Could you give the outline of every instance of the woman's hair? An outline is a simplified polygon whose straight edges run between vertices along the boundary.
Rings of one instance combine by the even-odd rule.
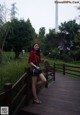
[[[36,53],[39,57],[40,55],[40,45],[38,43],[34,43],[36,44],[33,44],[31,50],[34,50],[34,45],[37,44],[39,45],[39,49],[35,51],[37,52]]]

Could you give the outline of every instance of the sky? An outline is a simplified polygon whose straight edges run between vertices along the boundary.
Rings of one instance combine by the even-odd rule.
[[[17,13],[16,17],[19,19],[24,19],[25,21],[29,18],[31,22],[32,25],[37,33],[39,32],[39,28],[44,27],[45,27],[46,31],[47,34],[49,31],[49,29],[54,29],[55,27],[55,3],[54,1],[56,0],[0,0],[1,5],[4,1],[5,3],[7,8],[9,9],[11,8],[11,4],[14,3],[16,3],[17,10],[16,8]],[[80,5],[80,0],[70,0],[71,1],[79,1],[79,4],[67,3],[68,4],[62,3],[63,4],[59,3],[58,6],[58,25],[60,25],[60,24],[71,20],[76,19],[76,22],[80,24],[80,20],[77,19],[78,15],[79,15],[79,11],[76,9],[77,8],[75,7]],[[57,1],[61,1],[63,0],[59,0]],[[70,1],[68,0],[66,0],[68,1]]]

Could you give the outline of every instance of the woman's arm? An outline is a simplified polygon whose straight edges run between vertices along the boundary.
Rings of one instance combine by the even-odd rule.
[[[39,69],[39,66],[37,66],[32,62],[30,62],[31,65],[38,69]]]

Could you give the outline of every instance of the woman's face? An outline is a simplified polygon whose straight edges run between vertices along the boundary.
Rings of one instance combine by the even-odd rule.
[[[38,50],[39,49],[39,45],[37,44],[34,45],[34,50]]]

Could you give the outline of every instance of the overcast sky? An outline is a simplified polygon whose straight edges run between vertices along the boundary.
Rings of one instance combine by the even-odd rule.
[[[29,18],[33,27],[34,27],[36,32],[38,33],[40,27],[45,27],[47,33],[49,29],[55,28],[55,4],[54,2],[55,0],[0,0],[1,1],[0,3],[3,3],[1,2],[5,1],[7,7],[10,8],[11,8],[11,4],[15,2],[16,3],[17,11],[18,14],[17,15],[18,19],[22,19],[27,20]],[[79,6],[79,4],[75,4],[69,3],[71,4],[67,3],[67,4],[64,3],[60,4],[62,3],[58,4],[58,25],[60,25],[60,24],[65,22],[63,21],[67,21],[71,20],[76,19],[77,16],[78,18],[79,12],[76,8],[76,6]],[[80,4],[80,0],[69,0],[72,1],[79,1]],[[78,24],[79,22],[80,24],[80,20],[76,20]],[[60,0],[59,0],[57,1],[62,1]]]

